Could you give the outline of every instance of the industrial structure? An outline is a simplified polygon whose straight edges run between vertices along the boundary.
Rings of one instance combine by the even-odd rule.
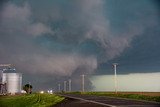
[[[21,93],[22,83],[22,75],[21,73],[17,73],[15,68],[10,66],[12,65],[10,64],[0,64],[0,75],[1,73],[0,78],[0,92],[1,96],[3,93],[3,95],[8,94],[12,94],[12,95],[17,93]]]

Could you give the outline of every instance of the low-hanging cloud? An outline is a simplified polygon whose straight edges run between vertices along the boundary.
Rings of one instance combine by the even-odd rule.
[[[63,54],[46,56],[44,55],[37,54],[35,55],[30,56],[26,56],[20,57],[20,59],[15,63],[20,64],[18,65],[25,68],[22,69],[27,69],[33,73],[33,74],[39,72],[37,73],[47,74],[45,73],[61,76],[71,76],[73,72],[77,70],[79,68],[83,67],[85,71],[89,72],[87,73],[92,73],[97,67],[97,60],[93,57],[84,57],[77,55],[70,54],[66,55]],[[24,64],[20,62],[25,62],[28,63],[24,66],[22,65]]]

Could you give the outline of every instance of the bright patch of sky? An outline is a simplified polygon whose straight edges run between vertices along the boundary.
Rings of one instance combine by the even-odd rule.
[[[160,83],[159,85],[160,79],[160,73],[131,73],[133,74],[117,75],[118,87],[118,91],[133,91],[142,92],[140,91],[145,92],[160,92]],[[114,75],[100,75],[98,76],[94,76],[90,78],[91,81],[94,87],[93,91],[114,91],[115,89]]]

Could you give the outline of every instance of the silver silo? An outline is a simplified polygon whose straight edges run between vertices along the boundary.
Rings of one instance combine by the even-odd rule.
[[[12,94],[19,93],[21,92],[22,82],[22,74],[20,73],[3,73],[3,75],[2,82],[5,83],[6,83],[7,87],[6,85],[7,90],[7,94],[8,93]]]

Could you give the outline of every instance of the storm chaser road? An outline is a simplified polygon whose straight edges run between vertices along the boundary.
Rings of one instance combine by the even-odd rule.
[[[160,107],[160,103],[144,101],[133,100],[121,98],[106,97],[89,95],[85,95],[69,94],[60,94],[58,95],[63,96],[67,99],[65,101],[60,104],[59,104],[54,107]]]

